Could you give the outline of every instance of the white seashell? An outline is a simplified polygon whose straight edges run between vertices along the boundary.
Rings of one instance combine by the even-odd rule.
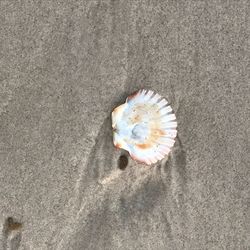
[[[142,89],[127,98],[125,103],[119,106],[113,110],[112,115],[113,141],[114,145],[118,148],[126,149],[134,160],[145,163],[149,165],[157,162],[167,156],[171,148],[174,144],[177,133],[176,127],[177,127],[176,117],[168,103],[165,99],[156,93],[150,90],[146,90]]]

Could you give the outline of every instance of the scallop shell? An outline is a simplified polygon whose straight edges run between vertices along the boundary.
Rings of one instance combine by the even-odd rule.
[[[158,94],[150,90],[146,90],[142,89],[127,98],[125,103],[115,108],[112,113],[113,142],[116,147],[127,150],[133,159],[140,162],[145,163],[148,165],[155,163],[169,154],[171,148],[174,144],[177,133],[176,126],[177,128],[176,116],[166,100]]]

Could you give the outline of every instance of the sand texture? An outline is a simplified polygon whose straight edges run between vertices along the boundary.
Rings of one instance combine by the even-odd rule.
[[[248,0],[229,1],[153,0],[120,0],[22,1],[0,0],[0,250],[118,250],[181,250],[185,249],[196,250],[250,250],[250,245],[250,86],[250,4]],[[115,149],[112,143],[111,114],[112,109],[125,101],[126,96],[141,88],[152,89],[167,98],[176,114],[178,125],[178,137],[171,153],[167,159],[151,167],[136,163],[129,157],[128,166],[118,158],[126,152]],[[118,168],[123,163],[123,170]]]

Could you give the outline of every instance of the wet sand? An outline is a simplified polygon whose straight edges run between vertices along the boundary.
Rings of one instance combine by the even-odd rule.
[[[0,6],[0,79],[0,249],[64,249],[69,250],[160,249],[250,249],[249,196],[250,165],[249,128],[250,111],[249,66],[250,7],[248,1],[114,1],[74,1],[44,1],[35,3],[28,1],[1,1]],[[141,88],[152,89],[167,98],[175,112],[178,124],[178,137],[169,158],[151,167],[136,163],[128,156],[128,164],[119,162],[120,155],[128,154],[113,147],[110,115],[113,108],[124,102],[127,95]]]

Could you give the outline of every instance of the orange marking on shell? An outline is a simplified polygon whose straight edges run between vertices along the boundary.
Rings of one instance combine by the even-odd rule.
[[[141,143],[143,144],[137,144],[136,146],[141,149],[147,149],[151,147],[151,145],[146,143]]]
[[[133,93],[129,96],[126,98],[129,100],[133,99],[138,93],[138,91],[137,91]]]
[[[164,136],[165,135],[165,131],[164,131],[161,129],[157,129],[156,132],[157,137],[159,135],[160,136]]]
[[[166,133],[161,129],[154,129],[154,132],[150,134],[150,136],[145,142],[140,144],[136,144],[136,145],[139,149],[144,150],[148,149],[154,146],[154,143],[157,142],[157,141],[160,137],[165,135]]]
[[[121,144],[117,143],[116,142],[115,146],[118,150],[119,149],[123,146]]]
[[[136,115],[133,120],[134,123],[139,123],[141,120],[141,116],[140,115]]]

